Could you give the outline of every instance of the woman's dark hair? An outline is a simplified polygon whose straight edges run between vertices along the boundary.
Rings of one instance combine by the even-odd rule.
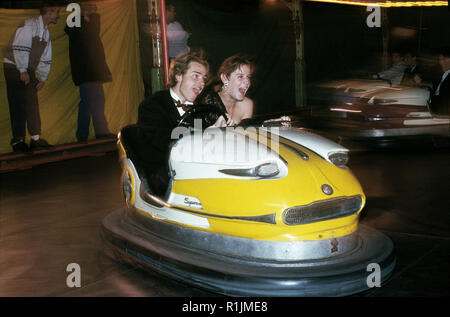
[[[250,71],[253,73],[255,68],[254,64],[249,56],[237,54],[238,55],[233,55],[224,60],[220,67],[218,71],[217,76],[219,80],[222,74],[226,76],[227,78],[237,69],[238,69],[243,65],[247,65],[250,67]]]

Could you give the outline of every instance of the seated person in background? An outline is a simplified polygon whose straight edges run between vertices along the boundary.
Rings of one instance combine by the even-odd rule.
[[[400,53],[396,52],[393,52],[391,56],[392,58],[392,64],[391,68],[388,69],[377,74],[372,77],[375,79],[380,79],[389,80],[392,84],[396,85],[401,84],[404,74],[405,70],[409,67],[408,66],[403,59]]]
[[[445,47],[440,50],[439,59],[439,63],[442,69],[443,73],[438,84],[437,84],[431,100],[431,112],[435,114],[450,116],[450,47]]]
[[[252,117],[254,105],[252,100],[245,96],[251,84],[251,76],[254,68],[253,64],[247,57],[240,55],[234,55],[227,58],[221,65],[218,72],[218,78],[221,80],[209,86],[200,94],[196,101],[196,105],[213,105],[227,113],[229,119],[225,120],[223,116],[219,116],[214,126],[219,127],[237,125],[244,119]]]
[[[422,71],[420,67],[417,62],[417,58],[416,54],[412,52],[409,52],[404,55],[404,61],[407,65],[407,69],[405,70],[403,78],[401,84],[412,86],[417,86],[422,85],[423,81],[423,76]]]
[[[167,165],[168,154],[172,131],[177,125],[181,117],[203,89],[207,80],[209,69],[209,65],[203,51],[190,51],[174,59],[169,72],[169,89],[157,92],[148,99],[144,100],[139,106],[138,113],[138,124],[139,145],[144,163],[146,167],[146,175],[151,190],[156,194],[161,196],[165,193],[169,179],[169,173]]]

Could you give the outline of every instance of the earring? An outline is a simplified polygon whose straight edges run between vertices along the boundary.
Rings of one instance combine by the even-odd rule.
[[[228,88],[229,83],[227,82],[226,81],[223,85],[222,89],[225,90],[229,89]]]

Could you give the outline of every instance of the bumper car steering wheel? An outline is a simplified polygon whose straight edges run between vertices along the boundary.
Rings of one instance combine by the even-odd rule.
[[[206,129],[208,127],[213,125],[217,120],[222,115],[226,121],[227,120],[227,116],[226,112],[222,109],[218,108],[217,106],[205,104],[198,104],[200,105],[195,105],[190,109],[185,112],[179,121],[177,127],[193,127],[196,119],[202,119],[202,129]]]

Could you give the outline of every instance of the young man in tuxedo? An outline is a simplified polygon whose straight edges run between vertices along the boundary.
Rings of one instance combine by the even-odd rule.
[[[174,59],[171,65],[169,76],[169,89],[157,92],[148,99],[143,101],[139,106],[137,126],[138,124],[139,145],[147,172],[147,178],[151,190],[157,195],[162,196],[166,192],[169,179],[169,173],[167,165],[169,146],[172,130],[178,125],[178,121],[188,108],[204,88],[209,74],[209,65],[203,51],[190,51]]]

